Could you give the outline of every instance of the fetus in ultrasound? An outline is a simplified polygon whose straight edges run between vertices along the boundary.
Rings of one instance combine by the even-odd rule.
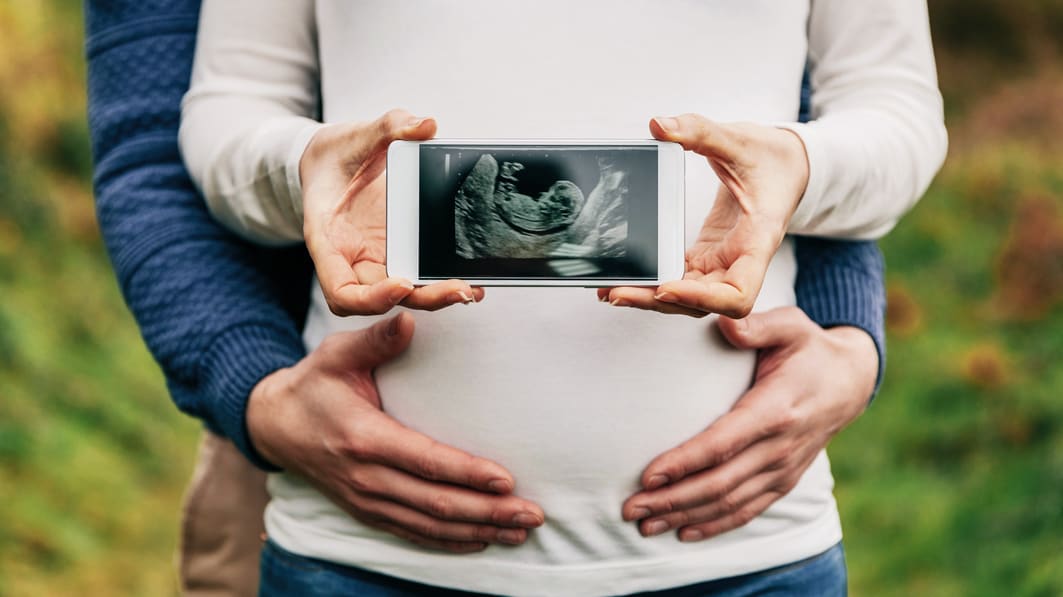
[[[548,161],[531,159],[522,161],[510,160],[501,163],[489,153],[480,157],[461,185],[455,198],[455,234],[457,255],[466,258],[539,258],[562,257],[585,258],[613,258],[625,256],[628,227],[626,199],[627,173],[615,167],[608,158],[597,158],[597,182],[586,195],[576,182],[560,177],[564,174]]]

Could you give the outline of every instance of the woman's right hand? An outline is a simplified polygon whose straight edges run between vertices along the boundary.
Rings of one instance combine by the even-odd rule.
[[[417,288],[408,280],[388,277],[385,267],[386,233],[386,195],[385,172],[387,147],[394,140],[425,140],[434,137],[437,125],[432,118],[420,118],[401,110],[393,110],[370,123],[341,123],[324,127],[313,136],[300,161],[300,175],[303,193],[304,237],[326,300],[332,312],[341,316],[385,313],[398,304],[414,309],[434,310],[457,303],[469,303],[483,299],[483,291],[460,280],[449,280]]]

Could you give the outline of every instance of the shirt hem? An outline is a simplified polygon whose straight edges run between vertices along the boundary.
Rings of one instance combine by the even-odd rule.
[[[805,524],[796,525],[783,533],[770,533],[716,548],[710,539],[703,551],[642,559],[628,558],[588,564],[560,565],[523,563],[483,557],[493,549],[512,549],[496,547],[472,556],[420,551],[367,539],[336,534],[296,522],[274,508],[267,509],[266,526],[271,540],[292,553],[435,586],[485,593],[530,597],[564,594],[573,597],[594,597],[667,589],[766,570],[799,561],[822,553],[842,540],[842,531],[836,507],[831,505],[821,515]]]

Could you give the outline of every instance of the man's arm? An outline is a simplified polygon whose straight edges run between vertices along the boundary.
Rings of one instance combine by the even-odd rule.
[[[94,180],[98,218],[124,295],[139,324],[144,338],[165,373],[170,391],[178,407],[227,437],[260,468],[268,465],[251,449],[244,420],[248,394],[263,376],[296,362],[305,355],[300,331],[309,295],[311,269],[303,249],[265,250],[249,246],[214,223],[184,170],[176,145],[180,100],[187,87],[198,19],[198,1],[173,1],[168,12],[137,2],[87,2],[86,17],[90,124],[96,168]]]

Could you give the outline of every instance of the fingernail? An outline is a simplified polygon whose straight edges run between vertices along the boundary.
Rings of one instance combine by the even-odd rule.
[[[637,507],[631,510],[631,515],[629,520],[640,520],[649,516],[650,516],[651,512],[648,508],[642,507]]]
[[[614,306],[624,307],[628,306],[628,303],[619,298],[610,302],[611,305]]]
[[[650,523],[645,526],[645,533],[650,536],[658,535],[668,530],[669,526],[668,523],[662,520],[658,520]]]
[[[509,481],[502,479],[497,479],[489,482],[487,486],[489,490],[498,493],[508,493],[511,489],[511,485]]]
[[[647,482],[645,486],[645,490],[653,490],[658,488],[668,483],[670,481],[666,475],[658,474],[650,477]]]
[[[679,127],[678,121],[674,118],[670,117],[656,117],[654,119],[659,126],[664,130],[671,133],[677,131]]]
[[[543,521],[540,517],[534,514],[526,512],[522,512],[515,515],[512,520],[513,524],[524,527],[537,527],[542,525]]]
[[[608,303],[609,301],[609,296],[607,293],[606,295],[600,296],[598,300],[603,303]]]
[[[734,320],[735,329],[740,333],[744,333],[748,331],[749,325],[747,319],[743,318]]]
[[[497,537],[500,542],[511,545],[518,545],[524,542],[525,535],[521,531],[510,529],[499,531]]]
[[[680,532],[679,537],[680,541],[687,542],[691,542],[698,541],[704,538],[704,535],[701,531],[693,529],[689,529]]]
[[[667,292],[663,292],[655,295],[655,299],[661,302],[673,303],[677,300],[675,295],[671,293]]]
[[[427,119],[423,117],[412,117],[406,124],[406,128],[416,128]]]
[[[469,304],[474,302],[474,299],[464,292],[463,291],[459,291],[455,293],[458,298],[453,302],[461,302],[465,304]]]
[[[396,315],[390,322],[387,327],[386,333],[389,337],[393,337],[398,335],[400,331],[400,323],[401,317]]]

